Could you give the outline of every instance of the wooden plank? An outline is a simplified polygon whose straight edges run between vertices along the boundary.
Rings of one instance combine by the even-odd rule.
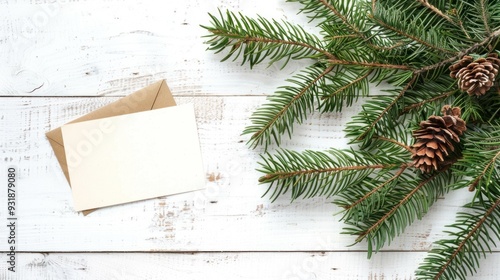
[[[210,19],[208,12],[218,14],[218,9],[240,11],[252,16],[258,14],[279,19],[285,18],[303,24],[308,23],[305,15],[296,16],[300,6],[296,3],[284,3],[280,0],[267,1],[263,0],[250,1],[230,0],[208,1],[188,0],[177,3],[159,0],[125,2],[121,0],[95,1],[24,0],[24,1],[0,1],[0,15],[3,19],[0,25],[0,50],[5,60],[0,65],[0,95],[29,96],[86,96],[123,95],[165,77],[176,95],[215,94],[261,95],[271,93],[291,74],[304,67],[308,62],[292,62],[281,71],[279,63],[268,68],[265,62],[252,70],[247,66],[240,67],[240,62],[219,62],[225,55],[206,51],[205,37],[208,33],[199,25],[209,25]],[[315,29],[313,24],[309,24],[309,29]]]
[[[248,150],[244,143],[249,137],[240,135],[250,115],[284,80],[302,69],[308,62],[292,62],[280,71],[281,65],[258,65],[252,70],[238,62],[218,63],[223,56],[206,52],[202,36],[207,34],[199,25],[209,23],[208,13],[227,9],[253,16],[259,14],[269,18],[284,18],[303,25],[312,32],[317,32],[303,15],[295,15],[300,4],[276,0],[229,0],[209,1],[187,0],[176,3],[158,0],[61,1],[47,0],[21,0],[17,1],[0,1],[0,51],[4,54],[0,69],[0,137],[1,179],[8,165],[17,166],[19,178],[17,245],[18,274],[8,274],[5,261],[0,262],[0,279],[318,279],[413,279],[413,272],[434,240],[442,238],[444,225],[452,221],[459,206],[470,200],[471,194],[465,191],[457,191],[440,200],[425,218],[409,227],[406,232],[371,261],[367,261],[365,243],[347,247],[354,238],[340,234],[343,225],[331,214],[340,211],[325,198],[299,200],[291,204],[286,196],[273,203],[260,197],[266,188],[256,183],[259,175],[255,170],[259,151]],[[100,210],[86,217],[73,211],[70,191],[44,136],[46,131],[116,99],[102,96],[123,96],[165,77],[180,104],[190,102],[195,104],[207,178],[207,189],[200,192],[148,200]],[[299,150],[346,146],[342,131],[346,121],[359,106],[340,114],[314,115],[302,125],[296,126],[293,141],[284,141],[284,147]],[[499,251],[482,263],[480,274],[469,279],[497,279]],[[7,227],[0,227],[0,236],[7,236]],[[7,242],[0,242],[0,250],[7,251]],[[6,192],[0,192],[0,201],[6,201]],[[72,98],[72,96],[89,96],[98,98]],[[29,252],[57,252],[39,254]]]
[[[115,100],[111,97],[95,98],[16,98],[3,98],[0,113],[0,136],[4,140],[1,144],[3,166],[14,165],[19,169],[19,206],[18,249],[22,251],[245,251],[283,251],[318,250],[325,251],[350,250],[366,250],[365,244],[345,247],[353,242],[353,237],[340,234],[343,226],[332,214],[341,210],[330,203],[333,199],[321,198],[301,200],[290,203],[289,197],[283,197],[271,204],[267,197],[261,198],[267,186],[256,184],[259,173],[255,171],[258,151],[248,150],[244,142],[249,138],[239,135],[248,121],[248,115],[264,101],[264,97],[188,97],[176,98],[179,104],[191,102],[195,105],[203,156],[207,178],[207,188],[203,191],[127,204],[100,210],[86,217],[73,211],[70,191],[49,145],[44,136],[45,132],[91,110]],[[442,230],[445,224],[451,222],[458,207],[466,202],[473,195],[465,191],[457,191],[438,202],[424,220],[416,222],[400,238],[384,249],[391,250],[420,251],[429,249],[433,240],[443,237]],[[310,149],[325,149],[331,146],[341,147],[346,144],[341,132],[348,114],[338,114],[314,115],[295,130],[294,141],[285,143],[285,147],[297,150]],[[6,236],[7,227],[0,227],[0,236]],[[6,192],[0,192],[0,201],[6,201]],[[0,249],[5,250],[7,243],[0,243]]]
[[[6,262],[0,262],[0,279],[30,280],[61,279],[202,279],[215,279],[298,280],[309,279],[356,280],[360,279],[375,280],[389,279],[394,280],[407,280],[416,279],[413,274],[419,263],[426,255],[421,252],[414,253],[402,252],[385,252],[376,256],[371,260],[367,260],[362,253],[350,252],[322,253],[318,252],[244,253],[188,253],[182,254],[160,253],[102,253],[96,254],[82,253],[18,254],[17,273],[8,272]],[[497,280],[499,271],[497,264],[500,260],[500,253],[488,255],[486,260],[481,260],[482,268],[476,275],[466,278],[470,280]]]

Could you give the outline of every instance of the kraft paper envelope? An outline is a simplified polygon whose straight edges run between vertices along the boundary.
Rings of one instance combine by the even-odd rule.
[[[72,188],[75,210],[80,211],[162,196],[202,189],[206,185],[193,106],[190,104],[106,118],[69,124],[62,126],[62,131],[66,152],[67,165]]]
[[[118,100],[70,122],[73,123],[115,116],[150,110],[172,106],[175,106],[176,104],[168,87],[165,80],[162,80],[144,88]],[[65,153],[65,149],[61,129],[60,127],[45,133],[54,151],[56,157],[70,186],[71,186]],[[83,211],[85,215],[92,211]]]

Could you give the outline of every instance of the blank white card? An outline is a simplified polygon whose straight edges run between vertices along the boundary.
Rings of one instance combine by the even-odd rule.
[[[78,211],[96,208],[201,189],[205,186],[205,179],[193,105],[189,104],[124,115],[64,125],[62,131],[75,208]]]

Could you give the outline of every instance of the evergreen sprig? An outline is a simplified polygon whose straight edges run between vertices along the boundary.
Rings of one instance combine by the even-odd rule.
[[[451,237],[435,242],[434,246],[416,272],[419,279],[458,279],[465,280],[467,276],[476,273],[477,269],[480,265],[480,259],[485,258],[487,252],[491,253],[492,249],[492,245],[496,246],[495,241],[500,240],[500,198],[493,200],[489,200],[477,200],[462,206],[466,212],[458,212],[455,223],[447,227],[451,229],[445,232]]]
[[[210,46],[209,49],[217,53],[231,46],[231,49],[223,59],[224,61],[232,57],[235,60],[242,56],[242,64],[249,63],[251,68],[265,59],[270,64],[284,59],[283,68],[290,59],[296,59],[311,58],[318,54],[331,55],[324,51],[324,47],[321,40],[315,36],[306,32],[301,26],[294,25],[285,21],[279,22],[275,20],[270,21],[262,17],[254,19],[227,11],[225,15],[219,11],[219,15],[220,19],[210,14],[212,21],[210,27],[204,26],[212,34],[207,42]]]
[[[377,186],[362,197],[352,202],[346,207],[347,213],[343,218],[348,226],[344,229],[346,234],[357,235],[356,242],[366,239],[368,244],[368,256],[371,257],[372,253],[380,250],[386,243],[390,243],[393,239],[403,232],[405,228],[409,225],[416,219],[421,219],[428,211],[431,206],[439,197],[448,192],[452,178],[448,172],[435,173],[428,177],[421,180],[415,179],[415,176],[408,174],[406,166],[402,166],[400,170],[404,170],[395,174],[388,180],[381,182]],[[342,197],[351,199],[356,197],[347,197],[347,194],[343,194]],[[382,197],[380,194],[374,195],[381,191]],[[346,204],[345,201],[340,204]]]
[[[243,134],[252,134],[249,143],[253,147],[264,144],[266,148],[273,140],[278,143],[281,141],[281,135],[286,133],[291,137],[293,130],[293,125],[295,122],[300,123],[305,119],[310,112],[314,110],[315,102],[328,88],[325,81],[325,76],[332,71],[332,67],[313,66],[306,69],[288,80],[289,85],[281,87],[272,95],[268,97],[268,102],[254,112],[251,117],[252,125],[248,126],[243,132]]]
[[[500,179],[500,127],[498,124],[490,125],[483,127],[475,127],[476,130],[467,134],[467,142],[463,154],[463,159],[459,161],[455,165],[455,173],[462,175],[463,180],[457,184],[456,188],[467,187],[470,191],[478,190],[477,194],[485,194],[491,198],[500,195],[497,183]],[[476,162],[478,165],[470,165],[471,162]]]
[[[378,152],[385,153],[386,157],[379,157],[369,152],[355,151],[351,149],[345,150],[331,149],[325,152],[313,151],[298,152],[287,150],[279,150],[274,155],[266,154],[262,159],[260,171],[266,174],[258,180],[262,183],[269,183],[268,193],[269,191],[273,200],[290,190],[292,200],[300,197],[309,198],[316,196],[324,196],[329,197],[338,193],[347,186],[351,185],[362,184],[364,180],[371,180],[370,176],[376,170],[392,170],[404,164],[404,159],[408,154],[404,149],[396,145],[387,145]]]
[[[500,167],[500,83],[496,71],[483,64],[494,75],[487,93],[474,94],[473,87],[468,94],[450,73],[450,66],[461,65],[465,56],[477,58],[500,53],[500,0],[403,0],[346,1],[342,0],[289,0],[302,4],[301,12],[320,30],[318,35],[310,33],[300,26],[286,21],[269,20],[262,17],[252,18],[228,11],[210,15],[211,23],[206,27],[208,50],[225,53],[223,60],[232,58],[252,67],[260,63],[285,65],[291,60],[310,60],[310,65],[287,80],[286,84],[268,96],[266,103],[256,110],[250,118],[251,123],[243,132],[252,148],[263,146],[259,170],[263,175],[258,182],[268,184],[267,194],[273,200],[288,194],[292,200],[317,196],[331,197],[335,204],[343,209],[342,219],[346,225],[344,232],[356,236],[353,242],[367,241],[369,257],[392,241],[414,221],[423,218],[437,198],[451,190],[474,191],[476,196],[465,206],[447,232],[452,237],[437,241],[416,273],[417,279],[463,279],[477,270],[480,259],[490,252],[500,236]],[[361,109],[345,127],[346,136],[351,140],[352,148],[297,152],[285,149],[267,151],[281,144],[283,134],[293,138],[293,124],[302,122],[313,112],[340,112],[360,99],[363,103]],[[434,153],[435,142],[421,142],[429,148],[420,154],[430,157],[452,154],[460,157],[442,159],[444,163],[431,169],[417,169],[415,140],[412,133],[418,129],[422,131],[421,122],[433,133],[422,139],[456,139],[444,146],[452,149]],[[437,116],[452,113],[441,108],[461,107],[461,112],[440,123]],[[381,84],[386,88],[383,95],[371,96],[368,89]],[[468,127],[449,128],[450,122],[466,122]],[[493,58],[491,65],[500,66]]]

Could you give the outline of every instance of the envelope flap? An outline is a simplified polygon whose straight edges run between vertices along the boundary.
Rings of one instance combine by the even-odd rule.
[[[176,104],[168,87],[164,79],[135,92],[114,102],[100,108],[86,115],[80,117],[68,123],[72,123],[103,118],[138,112],[160,108],[171,106],[175,106]],[[62,133],[60,127],[59,127],[46,133],[46,137],[53,141],[50,145],[56,144],[63,145]]]

